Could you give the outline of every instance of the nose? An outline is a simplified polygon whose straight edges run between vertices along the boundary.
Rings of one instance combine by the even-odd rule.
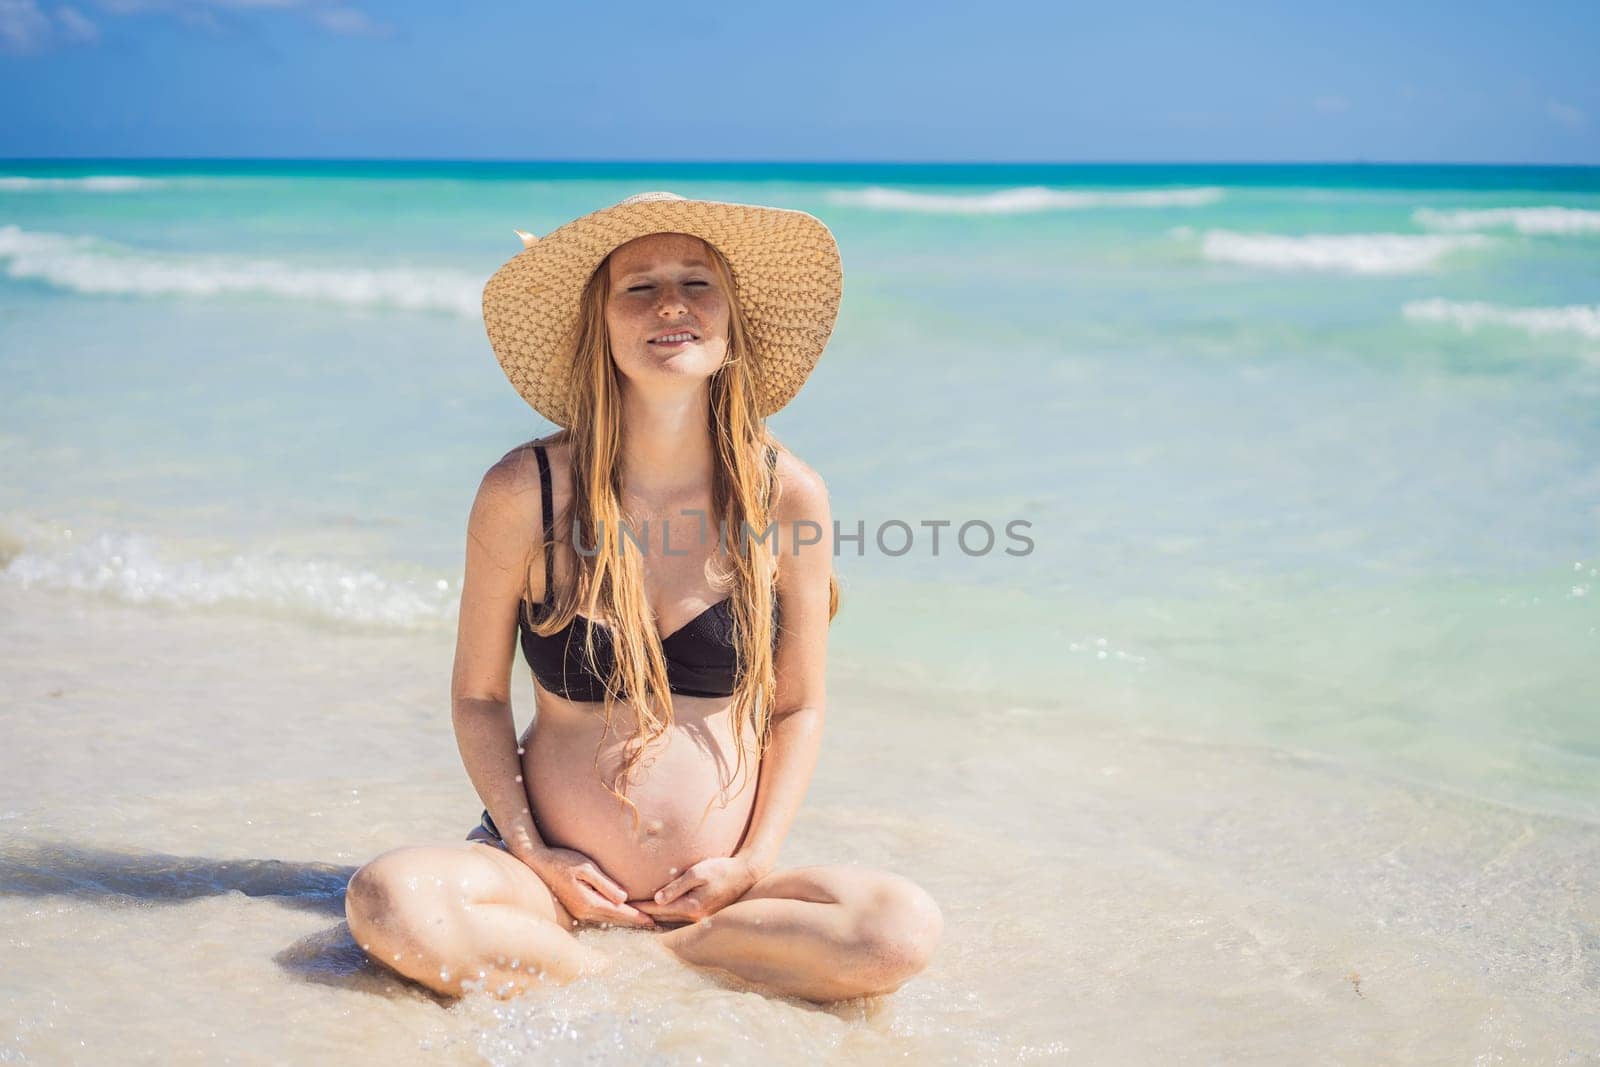
[[[656,311],[662,317],[674,317],[683,312],[687,311],[688,301],[679,286],[667,284],[661,286],[658,292]]]

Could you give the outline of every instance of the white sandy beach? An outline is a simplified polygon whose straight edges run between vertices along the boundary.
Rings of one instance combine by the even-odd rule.
[[[1583,1063],[1600,1048],[1593,946],[1600,924],[1589,878],[1600,859],[1600,829],[1358,773],[1281,750],[1222,746],[1122,729],[1094,708],[940,707],[930,695],[843,687],[832,696],[822,763],[781,862],[859,862],[889,867],[925,884],[946,911],[946,938],[929,970],[889,997],[823,1008],[733,989],[685,968],[635,931],[585,932],[618,960],[618,973],[502,1004],[480,993],[448,1005],[366,963],[343,927],[341,889],[356,864],[393,845],[460,838],[479,810],[455,755],[447,712],[448,636],[365,631],[8,589],[0,603],[0,657],[7,742],[0,760],[0,921],[7,963],[0,976],[6,1062],[280,1062],[381,1057],[388,1062],[714,1062],[757,1056],[769,1063],[1231,1062]]]

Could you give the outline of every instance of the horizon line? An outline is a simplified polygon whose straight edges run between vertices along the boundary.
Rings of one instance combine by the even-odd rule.
[[[79,163],[102,162],[131,163],[312,163],[335,164],[390,163],[472,165],[665,166],[876,167],[1121,167],[1200,166],[1260,167],[1281,166],[1472,167],[1516,167],[1554,169],[1600,169],[1600,163],[1517,162],[1474,160],[1330,159],[1259,160],[1241,159],[1198,160],[1194,159],[1140,160],[1086,159],[1074,160],[1018,160],[784,159],[663,159],[432,157],[418,156],[299,156],[295,155],[243,156],[214,155],[96,155],[38,156],[0,156],[0,163]]]

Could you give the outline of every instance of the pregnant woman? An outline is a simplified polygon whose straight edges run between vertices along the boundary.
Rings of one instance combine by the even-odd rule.
[[[487,283],[483,315],[498,360],[521,396],[562,430],[509,452],[484,475],[470,514],[453,683],[453,725],[466,770],[487,810],[461,845],[399,847],[357,870],[345,899],[351,934],[374,960],[446,996],[481,988],[504,998],[538,983],[604,973],[607,959],[573,935],[584,923],[647,929],[683,960],[785,994],[822,1002],[892,991],[924,967],[942,932],[940,911],[925,891],[899,875],[851,864],[779,869],[775,861],[814,771],[824,718],[826,636],[836,605],[830,509],[823,480],[768,433],[764,420],[794,396],[822,353],[837,314],[842,284],[837,247],[826,226],[803,212],[644,193],[534,238]],[[519,743],[510,704],[511,669],[518,640],[535,679],[536,717]]]

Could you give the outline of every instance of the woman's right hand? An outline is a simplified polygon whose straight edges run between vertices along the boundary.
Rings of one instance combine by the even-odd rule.
[[[547,847],[525,861],[540,877],[573,918],[583,922],[604,923],[634,927],[653,928],[657,925],[650,916],[627,904],[627,892],[603,871],[591,858],[575,850]]]

